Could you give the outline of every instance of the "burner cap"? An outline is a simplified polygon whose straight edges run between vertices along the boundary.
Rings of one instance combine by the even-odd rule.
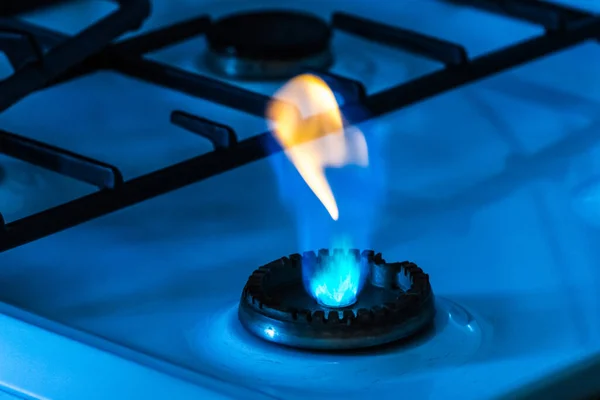
[[[254,271],[243,290],[238,311],[240,322],[251,333],[263,339],[280,344],[300,348],[320,350],[345,350],[377,346],[413,336],[432,324],[435,315],[434,298],[427,275],[412,262],[386,263],[380,255],[370,251],[351,250],[347,253],[337,249],[330,255],[327,250],[320,250],[318,256],[313,252],[292,255],[270,263]],[[328,262],[338,254],[347,254],[354,257],[369,276],[355,304],[340,308],[328,307],[318,303],[304,288],[302,281],[303,272],[319,264]]]
[[[292,77],[308,68],[320,69],[328,67],[333,60],[329,49],[331,30],[326,22],[312,15],[288,11],[266,11],[237,14],[216,21],[207,32],[209,51],[207,58],[208,65],[217,73],[236,78],[253,79],[267,79]]]

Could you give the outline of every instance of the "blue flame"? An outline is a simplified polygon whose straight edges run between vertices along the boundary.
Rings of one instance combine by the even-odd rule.
[[[349,253],[348,250],[350,248],[348,240],[337,241],[337,244],[332,248],[337,249],[327,256],[320,256],[320,262],[312,268],[308,268],[308,265],[303,266],[304,285],[307,291],[318,303],[325,306],[338,308],[348,306],[355,303],[364,283],[366,276],[366,272],[360,262],[353,253]]]
[[[368,143],[369,163],[368,167],[351,165],[342,167],[331,167],[326,170],[326,176],[334,194],[340,213],[337,222],[331,218],[320,201],[304,181],[285,153],[276,154],[269,158],[275,172],[282,200],[296,218],[298,232],[298,251],[316,250],[325,247],[347,250],[351,248],[367,249],[372,247],[372,236],[378,216],[379,206],[385,199],[386,172],[384,155],[387,149],[384,145],[389,126],[377,120],[357,126],[366,135]],[[315,270],[303,267],[303,281],[305,290],[318,302],[328,307],[341,307],[355,302],[363,287],[367,276],[362,265],[351,257],[338,259],[333,255],[331,262]],[[367,111],[356,107],[351,114],[343,117],[351,121],[363,119],[360,114]],[[264,142],[269,148],[277,149],[277,142],[273,140]]]
[[[344,307],[355,303],[363,281],[362,276],[363,276],[360,265],[354,257],[347,254],[341,255],[333,255],[326,264],[321,266],[314,274],[309,281],[310,294],[322,305],[330,307]]]

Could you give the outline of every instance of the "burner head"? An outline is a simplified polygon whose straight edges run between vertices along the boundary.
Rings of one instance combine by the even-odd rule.
[[[332,31],[326,22],[314,16],[298,12],[284,11],[267,11],[237,14],[216,21],[207,32],[207,38],[209,50],[206,56],[207,65],[215,72],[230,78],[247,79],[283,79],[290,78],[303,72],[307,69],[325,69],[332,63],[332,56],[329,48]]]
[[[321,250],[318,256],[313,252],[292,255],[272,262],[256,270],[249,278],[243,290],[238,311],[240,321],[249,332],[263,339],[280,344],[300,348],[320,350],[346,350],[375,346],[410,337],[422,331],[432,323],[435,315],[434,298],[427,275],[412,262],[386,263],[380,255],[370,251],[349,250],[348,254],[364,267],[368,277],[354,303],[344,307],[328,307],[317,302],[305,289],[303,283],[303,270],[310,269],[341,251],[336,249],[330,257],[328,250]]]

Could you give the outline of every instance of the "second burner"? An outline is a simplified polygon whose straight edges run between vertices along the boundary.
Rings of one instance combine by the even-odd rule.
[[[206,57],[207,65],[215,72],[230,78],[241,79],[286,79],[301,73],[307,69],[326,69],[333,61],[330,44],[332,34],[328,23],[310,14],[290,11],[264,11],[235,14],[216,21],[207,32],[208,50]]]

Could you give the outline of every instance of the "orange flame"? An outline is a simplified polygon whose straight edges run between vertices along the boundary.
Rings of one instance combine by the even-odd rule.
[[[344,128],[343,118],[333,92],[323,80],[313,75],[305,74],[293,78],[276,93],[277,100],[272,102],[267,109],[267,116],[271,122],[271,129],[290,160],[308,185],[325,207],[334,221],[339,218],[338,206],[330,186],[325,176],[325,167],[341,167],[351,164],[368,166],[368,154],[366,141],[362,132],[355,128]],[[286,103],[291,103],[295,108],[282,103],[282,99]]]

